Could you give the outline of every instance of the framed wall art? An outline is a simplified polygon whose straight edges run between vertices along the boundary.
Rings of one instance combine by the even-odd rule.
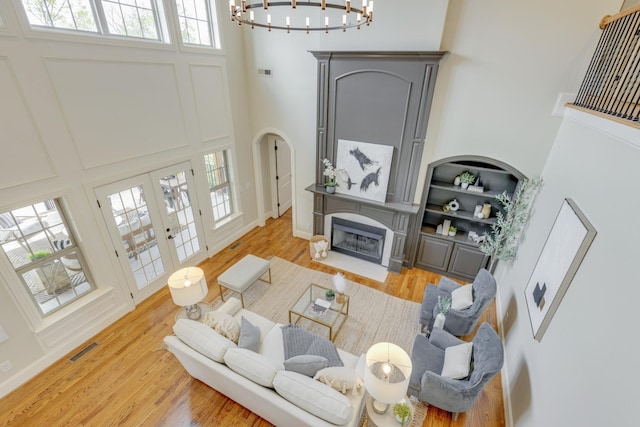
[[[534,337],[537,341],[541,340],[561,302],[596,234],[596,230],[571,198],[564,201],[548,236],[525,291],[525,297]]]
[[[336,158],[336,167],[340,172],[338,176],[338,186],[335,192],[385,203],[393,154],[393,146],[346,140],[339,139]]]

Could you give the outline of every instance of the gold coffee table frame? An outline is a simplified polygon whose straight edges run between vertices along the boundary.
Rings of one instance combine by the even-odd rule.
[[[350,297],[346,294],[341,295],[345,298],[338,304],[338,295],[331,301],[331,305],[323,314],[319,315],[313,312],[310,308],[317,299],[326,300],[325,293],[331,289],[312,283],[311,283],[289,311],[289,323],[293,323],[297,324],[301,317],[324,326],[329,329],[329,339],[333,341],[344,324],[349,314],[349,307]],[[292,321],[295,316],[295,322]]]

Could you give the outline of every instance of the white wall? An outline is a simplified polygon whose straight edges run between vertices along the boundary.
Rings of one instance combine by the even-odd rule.
[[[634,224],[635,213],[640,211],[640,200],[635,196],[640,190],[640,180],[632,178],[640,160],[640,134],[638,130],[570,110],[571,117],[563,121],[543,173],[545,182],[536,199],[532,217],[517,259],[512,265],[498,273],[500,299],[503,303],[499,316],[504,322],[506,365],[503,386],[512,403],[513,423],[517,426],[638,426],[637,415],[633,409],[638,396],[636,367],[638,345],[634,340],[637,327],[637,302],[640,297],[637,269],[633,261],[640,256],[640,231]],[[562,202],[567,197],[572,198],[597,230],[597,234],[545,334],[539,343],[533,339],[524,296],[524,290]],[[635,147],[620,138],[590,127],[597,122],[604,122],[612,130],[620,130],[636,143]],[[586,126],[576,119],[589,121]]]

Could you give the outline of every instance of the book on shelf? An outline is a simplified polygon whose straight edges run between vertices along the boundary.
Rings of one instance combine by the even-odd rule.
[[[317,315],[322,315],[328,310],[331,305],[331,303],[325,300],[318,298],[313,302],[309,308],[312,314]]]

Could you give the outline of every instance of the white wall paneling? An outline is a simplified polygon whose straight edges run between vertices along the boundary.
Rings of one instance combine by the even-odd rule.
[[[230,136],[231,132],[231,123],[230,107],[228,93],[228,84],[221,66],[191,64],[189,67],[191,77],[194,99],[196,104],[198,124],[200,131],[201,142],[206,142]]]
[[[186,146],[187,140],[181,99],[178,89],[175,65],[170,63],[146,63],[46,58],[46,67],[84,168],[93,168]]]
[[[2,175],[0,182],[0,187],[5,188],[49,178],[55,175],[47,152],[44,148],[40,133],[35,123],[20,86],[16,78],[9,58],[0,56],[0,96],[2,100],[0,104],[0,138],[3,154],[0,158],[0,168]]]

